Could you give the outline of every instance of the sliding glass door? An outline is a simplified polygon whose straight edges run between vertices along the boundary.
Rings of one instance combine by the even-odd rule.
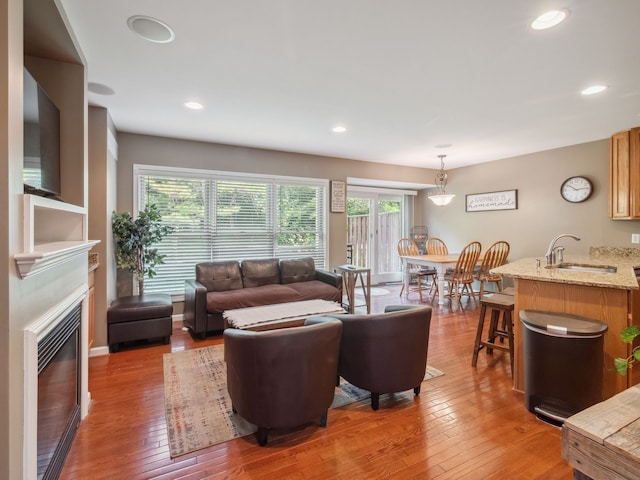
[[[373,284],[401,280],[401,267],[397,251],[397,244],[402,235],[403,227],[403,196],[399,195],[374,193],[351,188],[348,190],[347,209],[348,216],[347,243],[352,250],[352,263],[361,266],[371,268],[371,279]]]

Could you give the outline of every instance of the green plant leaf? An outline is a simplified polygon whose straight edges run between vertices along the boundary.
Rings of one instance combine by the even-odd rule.
[[[627,359],[618,358],[614,358],[614,367],[617,373],[622,374],[620,375],[626,376],[628,368],[629,368],[629,363]]]
[[[640,336],[640,330],[637,326],[633,325],[626,328],[622,330],[620,334],[622,341],[626,343],[631,343],[639,334]]]
[[[117,267],[129,271],[142,288],[142,283],[145,277],[153,278],[156,274],[155,267],[164,263],[164,255],[160,255],[157,249],[150,247],[161,241],[163,237],[173,232],[173,227],[162,224],[160,212],[156,206],[151,204],[139,213],[138,218],[134,220],[130,212],[117,213],[113,211],[112,222],[112,227],[115,244],[115,251]]]

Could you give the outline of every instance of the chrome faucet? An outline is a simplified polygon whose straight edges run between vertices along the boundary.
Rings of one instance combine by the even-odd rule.
[[[551,265],[556,263],[558,256],[560,259],[560,263],[562,260],[564,247],[560,246],[556,247],[555,244],[560,238],[567,237],[571,237],[577,241],[581,241],[579,237],[573,234],[560,234],[551,241],[548,247],[547,251],[545,255],[547,265]]]

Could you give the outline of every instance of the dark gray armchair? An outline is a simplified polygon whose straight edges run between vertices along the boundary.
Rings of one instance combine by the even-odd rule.
[[[229,328],[224,331],[224,348],[227,367],[227,384],[234,411],[248,421],[258,426],[257,439],[261,446],[266,445],[269,428],[292,428],[320,418],[320,426],[326,426],[327,412],[334,398],[342,323],[332,318],[307,319],[304,326],[256,332]]]
[[[429,336],[432,311],[430,306],[418,305],[390,305],[385,308],[385,313],[368,315],[352,314],[329,315],[342,321],[343,325],[338,374],[351,384],[371,392],[371,405],[373,410],[378,410],[380,394],[398,392],[413,389],[416,396],[420,393],[420,386],[426,371]]]

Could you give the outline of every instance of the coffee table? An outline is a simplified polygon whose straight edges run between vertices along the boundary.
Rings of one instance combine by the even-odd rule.
[[[231,328],[259,331],[298,326],[303,325],[307,317],[314,315],[320,315],[328,313],[347,313],[337,302],[322,300],[307,300],[277,304],[228,310],[223,313],[226,325]]]

